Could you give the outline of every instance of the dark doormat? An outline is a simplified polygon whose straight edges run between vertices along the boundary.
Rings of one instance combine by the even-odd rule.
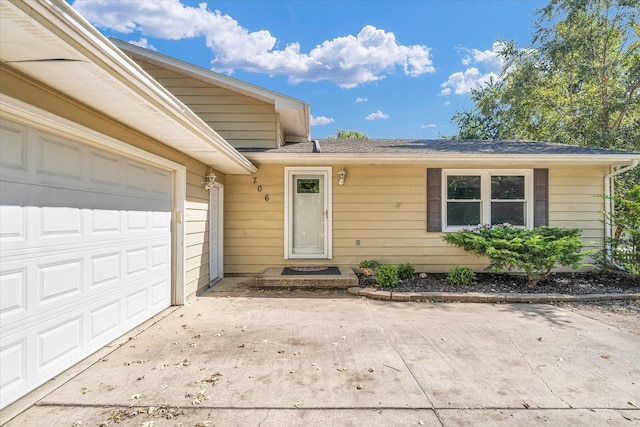
[[[331,275],[341,275],[339,268],[334,266],[302,266],[300,267],[285,267],[280,275]]]

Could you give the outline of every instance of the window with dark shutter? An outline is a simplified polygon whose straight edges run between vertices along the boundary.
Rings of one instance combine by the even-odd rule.
[[[438,232],[442,231],[442,202],[441,197],[442,187],[441,183],[442,169],[438,168],[427,168],[427,232]]]
[[[541,226],[549,224],[549,178],[548,169],[534,169],[534,227]]]

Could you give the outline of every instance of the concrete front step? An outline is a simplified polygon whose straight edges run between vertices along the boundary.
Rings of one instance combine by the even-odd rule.
[[[358,279],[352,269],[347,267],[339,267],[340,275],[322,275],[318,274],[310,275],[282,275],[283,267],[268,268],[255,278],[255,286],[261,288],[315,288],[317,289],[322,288],[326,289],[333,288],[348,288],[358,286]]]

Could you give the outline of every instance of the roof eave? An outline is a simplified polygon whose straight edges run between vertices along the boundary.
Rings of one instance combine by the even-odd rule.
[[[315,165],[331,163],[341,163],[359,165],[437,165],[445,167],[452,164],[459,165],[479,166],[496,165],[500,166],[511,165],[573,165],[578,166],[601,165],[615,165],[629,163],[640,158],[638,154],[609,154],[605,155],[581,154],[554,155],[548,154],[529,154],[525,155],[513,154],[459,154],[445,153],[413,154],[383,154],[361,153],[356,154],[334,153],[290,153],[244,152],[245,157],[257,165],[278,164]]]
[[[108,79],[114,85],[121,88],[124,94],[135,96],[137,102],[130,102],[126,115],[123,111],[104,111],[99,103],[93,102],[87,93],[71,93],[73,98],[150,136],[155,139],[211,166],[224,173],[251,174],[257,170],[255,166],[194,114],[183,104],[116,47],[64,1],[53,0],[26,2],[19,0],[12,0],[5,5],[11,5],[44,29],[51,38],[52,43],[61,43],[81,57],[89,59],[87,67],[91,67],[96,75],[96,82],[102,84]],[[157,113],[163,116],[166,124],[173,127],[176,135],[182,135],[180,141],[164,137],[160,130],[155,130],[146,119],[150,117],[158,118]],[[65,93],[64,81],[52,82],[47,75],[38,75],[38,71],[28,70],[23,72],[50,85],[55,89]],[[19,61],[15,66],[20,67]],[[183,142],[189,140],[188,145]]]

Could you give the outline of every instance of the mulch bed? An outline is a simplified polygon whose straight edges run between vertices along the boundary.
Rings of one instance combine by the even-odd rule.
[[[464,293],[472,292],[489,293],[546,293],[579,295],[611,293],[629,293],[640,292],[640,276],[632,276],[614,272],[595,272],[552,273],[548,278],[539,282],[533,287],[528,284],[525,276],[513,274],[476,273],[476,284],[468,286],[455,286],[448,283],[446,274],[428,273],[423,279],[417,274],[410,279],[402,280],[394,287],[383,289],[395,292],[441,292]],[[373,277],[366,277],[359,274],[359,283],[361,287],[378,287]]]

